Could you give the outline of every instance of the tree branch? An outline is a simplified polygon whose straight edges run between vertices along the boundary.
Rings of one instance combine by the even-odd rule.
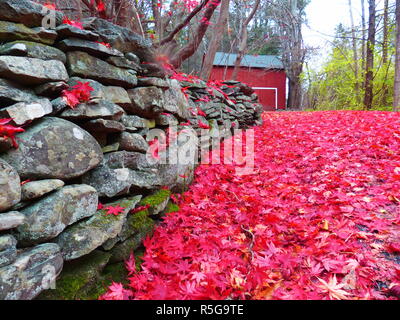
[[[183,28],[189,24],[193,17],[197,15],[206,5],[210,0],[203,0],[185,19],[185,20],[180,23],[168,36],[161,40],[160,39],[159,45],[162,45],[166,43],[171,41],[177,33],[183,29]]]

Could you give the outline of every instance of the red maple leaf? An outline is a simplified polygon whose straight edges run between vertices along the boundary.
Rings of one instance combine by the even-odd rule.
[[[200,116],[207,117],[207,114],[199,108],[197,108],[198,115]]]
[[[68,90],[63,90],[62,92],[62,96],[66,102],[71,108],[75,108],[79,103],[83,103],[89,101],[91,96],[91,92],[94,90],[91,86],[89,82],[84,83],[80,81],[77,81],[77,84]]]
[[[124,212],[125,208],[121,207],[118,205],[114,206],[116,207],[112,206],[105,207],[105,210],[107,210],[106,215],[112,215],[117,216],[121,213]]]
[[[82,30],[84,29],[82,23],[77,21],[72,20],[68,19],[70,18],[64,17],[63,22],[63,24],[67,24],[75,27]]]
[[[74,91],[67,90],[63,90],[62,92],[62,96],[65,101],[69,107],[74,108],[81,102]]]
[[[131,210],[130,213],[133,214],[134,214],[141,211],[146,210],[151,207],[150,206],[148,203],[147,205],[141,206],[138,207]]]
[[[8,138],[11,139],[14,148],[18,148],[18,144],[16,141],[16,137],[14,136],[18,133],[24,132],[25,131],[23,128],[7,124],[12,121],[12,118],[2,118],[4,119],[0,119],[0,137],[4,138]]]
[[[125,266],[129,273],[128,274],[128,275],[132,275],[132,274],[136,273],[136,264],[135,257],[133,252],[132,251],[128,259],[128,260],[125,261]]]
[[[97,43],[102,45],[108,48],[111,48],[111,45],[109,43],[96,41]]]

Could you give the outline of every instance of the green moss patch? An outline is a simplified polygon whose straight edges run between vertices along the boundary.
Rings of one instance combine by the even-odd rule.
[[[167,205],[171,192],[170,190],[162,189],[161,189],[156,192],[142,199],[139,204],[141,206],[149,206],[148,211],[150,215],[156,215],[166,208],[164,207]]]
[[[109,261],[111,254],[96,250],[90,254],[74,261],[65,264],[64,268],[59,278],[56,282],[56,289],[51,289],[44,292],[37,298],[40,300],[74,300],[78,299],[87,300],[93,298],[93,296],[88,294],[98,281],[102,270]],[[106,288],[103,288],[104,292]]]

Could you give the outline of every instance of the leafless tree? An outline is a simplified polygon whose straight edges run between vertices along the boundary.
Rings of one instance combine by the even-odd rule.
[[[365,86],[364,107],[368,110],[372,109],[373,99],[373,84],[374,70],[373,72],[374,64],[374,50],[376,39],[376,5],[375,0],[368,0],[369,8],[368,36],[367,49],[366,59],[365,80]]]
[[[260,4],[260,0],[255,0],[254,6],[253,7],[249,15],[244,21],[241,27],[240,38],[240,39],[237,56],[235,61],[234,70],[232,75],[232,79],[236,81],[238,74],[240,67],[240,65],[244,55],[245,55],[245,51],[247,47],[248,35],[248,26],[251,20],[253,19],[256,12]]]
[[[297,108],[301,107],[302,96],[301,77],[303,66],[306,56],[307,50],[304,45],[302,34],[302,28],[304,13],[306,2],[299,0],[278,0],[274,1],[270,1],[272,14],[277,26],[278,33],[281,39],[282,47],[282,61],[286,71],[289,82],[289,91],[287,104],[288,108]]]
[[[355,26],[354,21],[353,11],[352,4],[352,0],[348,0],[349,11],[351,24],[352,41],[354,65],[354,75],[356,80],[355,85],[355,90],[357,97],[358,100],[359,96],[359,91],[360,93],[358,78],[359,80],[359,69],[358,52],[357,39]]]
[[[229,14],[229,10],[230,0],[222,0],[220,10],[219,17],[217,22],[213,29],[212,37],[206,54],[204,60],[203,65],[200,76],[203,79],[208,80],[210,76],[212,69],[215,56],[223,36]]]

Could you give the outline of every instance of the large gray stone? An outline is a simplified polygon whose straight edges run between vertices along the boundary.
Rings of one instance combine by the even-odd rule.
[[[91,55],[101,58],[113,57],[123,57],[122,53],[116,49],[110,48],[100,43],[85,40],[76,38],[69,38],[63,40],[58,43],[58,47],[65,52],[72,51],[81,51],[86,52]]]
[[[30,300],[34,298],[41,292],[46,289],[50,289],[51,285],[55,282],[56,278],[62,270],[63,262],[59,246],[53,243],[46,243],[26,250],[18,254],[17,259],[11,264],[0,268],[0,300]]]
[[[55,31],[41,27],[30,29],[32,28],[28,28],[22,24],[12,23],[13,22],[0,21],[0,41],[7,42],[18,40],[24,40],[29,41],[38,42],[50,45],[54,44],[57,37],[57,33]]]
[[[3,20],[21,23],[29,27],[36,27],[41,26],[47,15],[55,16],[56,20],[56,24],[60,24],[63,18],[63,14],[58,11],[50,10],[42,5],[38,3],[32,1],[26,0],[0,0],[0,20]]]
[[[7,43],[0,47],[0,55],[7,55],[24,56],[32,58],[36,58],[46,60],[58,60],[65,64],[66,60],[66,55],[60,50],[56,48],[46,45],[35,42],[25,41],[16,41]]]
[[[67,67],[71,76],[75,76],[85,78],[89,78],[98,81],[104,85],[119,86],[126,88],[134,88],[137,84],[137,80],[136,76],[131,74],[126,70],[111,65],[104,61],[89,55],[85,52],[77,51],[67,52]]]
[[[127,91],[132,102],[132,104],[124,109],[129,113],[135,114],[144,117],[152,118],[161,113],[164,112],[164,108],[165,104],[164,97],[162,89],[155,87],[149,86],[151,87],[140,87],[133,89]]]
[[[29,102],[21,102],[0,110],[0,117],[7,118],[12,118],[13,123],[19,126],[23,125],[28,122],[37,119],[39,119],[47,115],[52,113],[53,109],[52,105],[48,99],[42,98],[35,101]]]
[[[71,120],[77,120],[98,119],[98,118],[119,120],[122,116],[124,114],[124,110],[122,108],[115,104],[106,100],[98,100],[97,102],[89,103],[84,103],[80,104],[73,109],[68,108],[61,113],[60,117]]]
[[[123,132],[119,138],[118,141],[120,150],[131,151],[143,152],[147,152],[149,146],[145,139],[139,134],[124,132]]]
[[[115,238],[121,231],[129,211],[133,209],[140,200],[142,196],[136,196],[131,198],[123,199],[113,203],[107,204],[107,206],[121,206],[125,210],[118,215],[107,215],[105,210],[101,210],[95,215],[86,221],[80,222],[68,228],[55,239],[62,249],[62,253],[65,260],[69,260],[76,259],[91,252],[100,246],[109,239]]]
[[[27,201],[39,198],[46,194],[58,189],[64,186],[65,184],[62,180],[54,179],[48,179],[46,180],[41,180],[28,182],[24,184],[21,188],[22,194],[22,201]]]
[[[4,160],[0,159],[0,212],[6,210],[21,201],[21,195],[20,178],[16,170]]]
[[[102,41],[109,43],[110,45],[124,53],[134,52],[137,55],[144,61],[153,60],[152,47],[151,41],[142,37],[136,33],[126,28],[121,27],[111,23],[103,19],[97,18],[87,18],[83,20],[83,25],[85,29],[95,32],[100,35]]]
[[[101,147],[93,137],[85,131],[76,125],[68,121],[56,118],[50,117],[38,121],[35,125],[29,127],[26,131],[19,135],[20,139],[19,148],[11,150],[0,156],[12,165],[24,179],[59,179],[63,180],[78,177],[95,167],[101,162],[102,156]]]
[[[95,189],[87,185],[69,185],[49,195],[32,205],[19,211],[26,216],[24,223],[17,228],[15,235],[22,245],[30,245],[45,242],[54,238],[58,235],[68,226],[84,218],[94,215],[97,211],[98,199],[97,193]]]
[[[0,56],[0,76],[9,79],[14,80],[23,84],[32,85],[37,85],[54,81],[67,81],[69,77],[67,72],[63,63],[57,60],[44,60],[33,58],[10,56]]]

